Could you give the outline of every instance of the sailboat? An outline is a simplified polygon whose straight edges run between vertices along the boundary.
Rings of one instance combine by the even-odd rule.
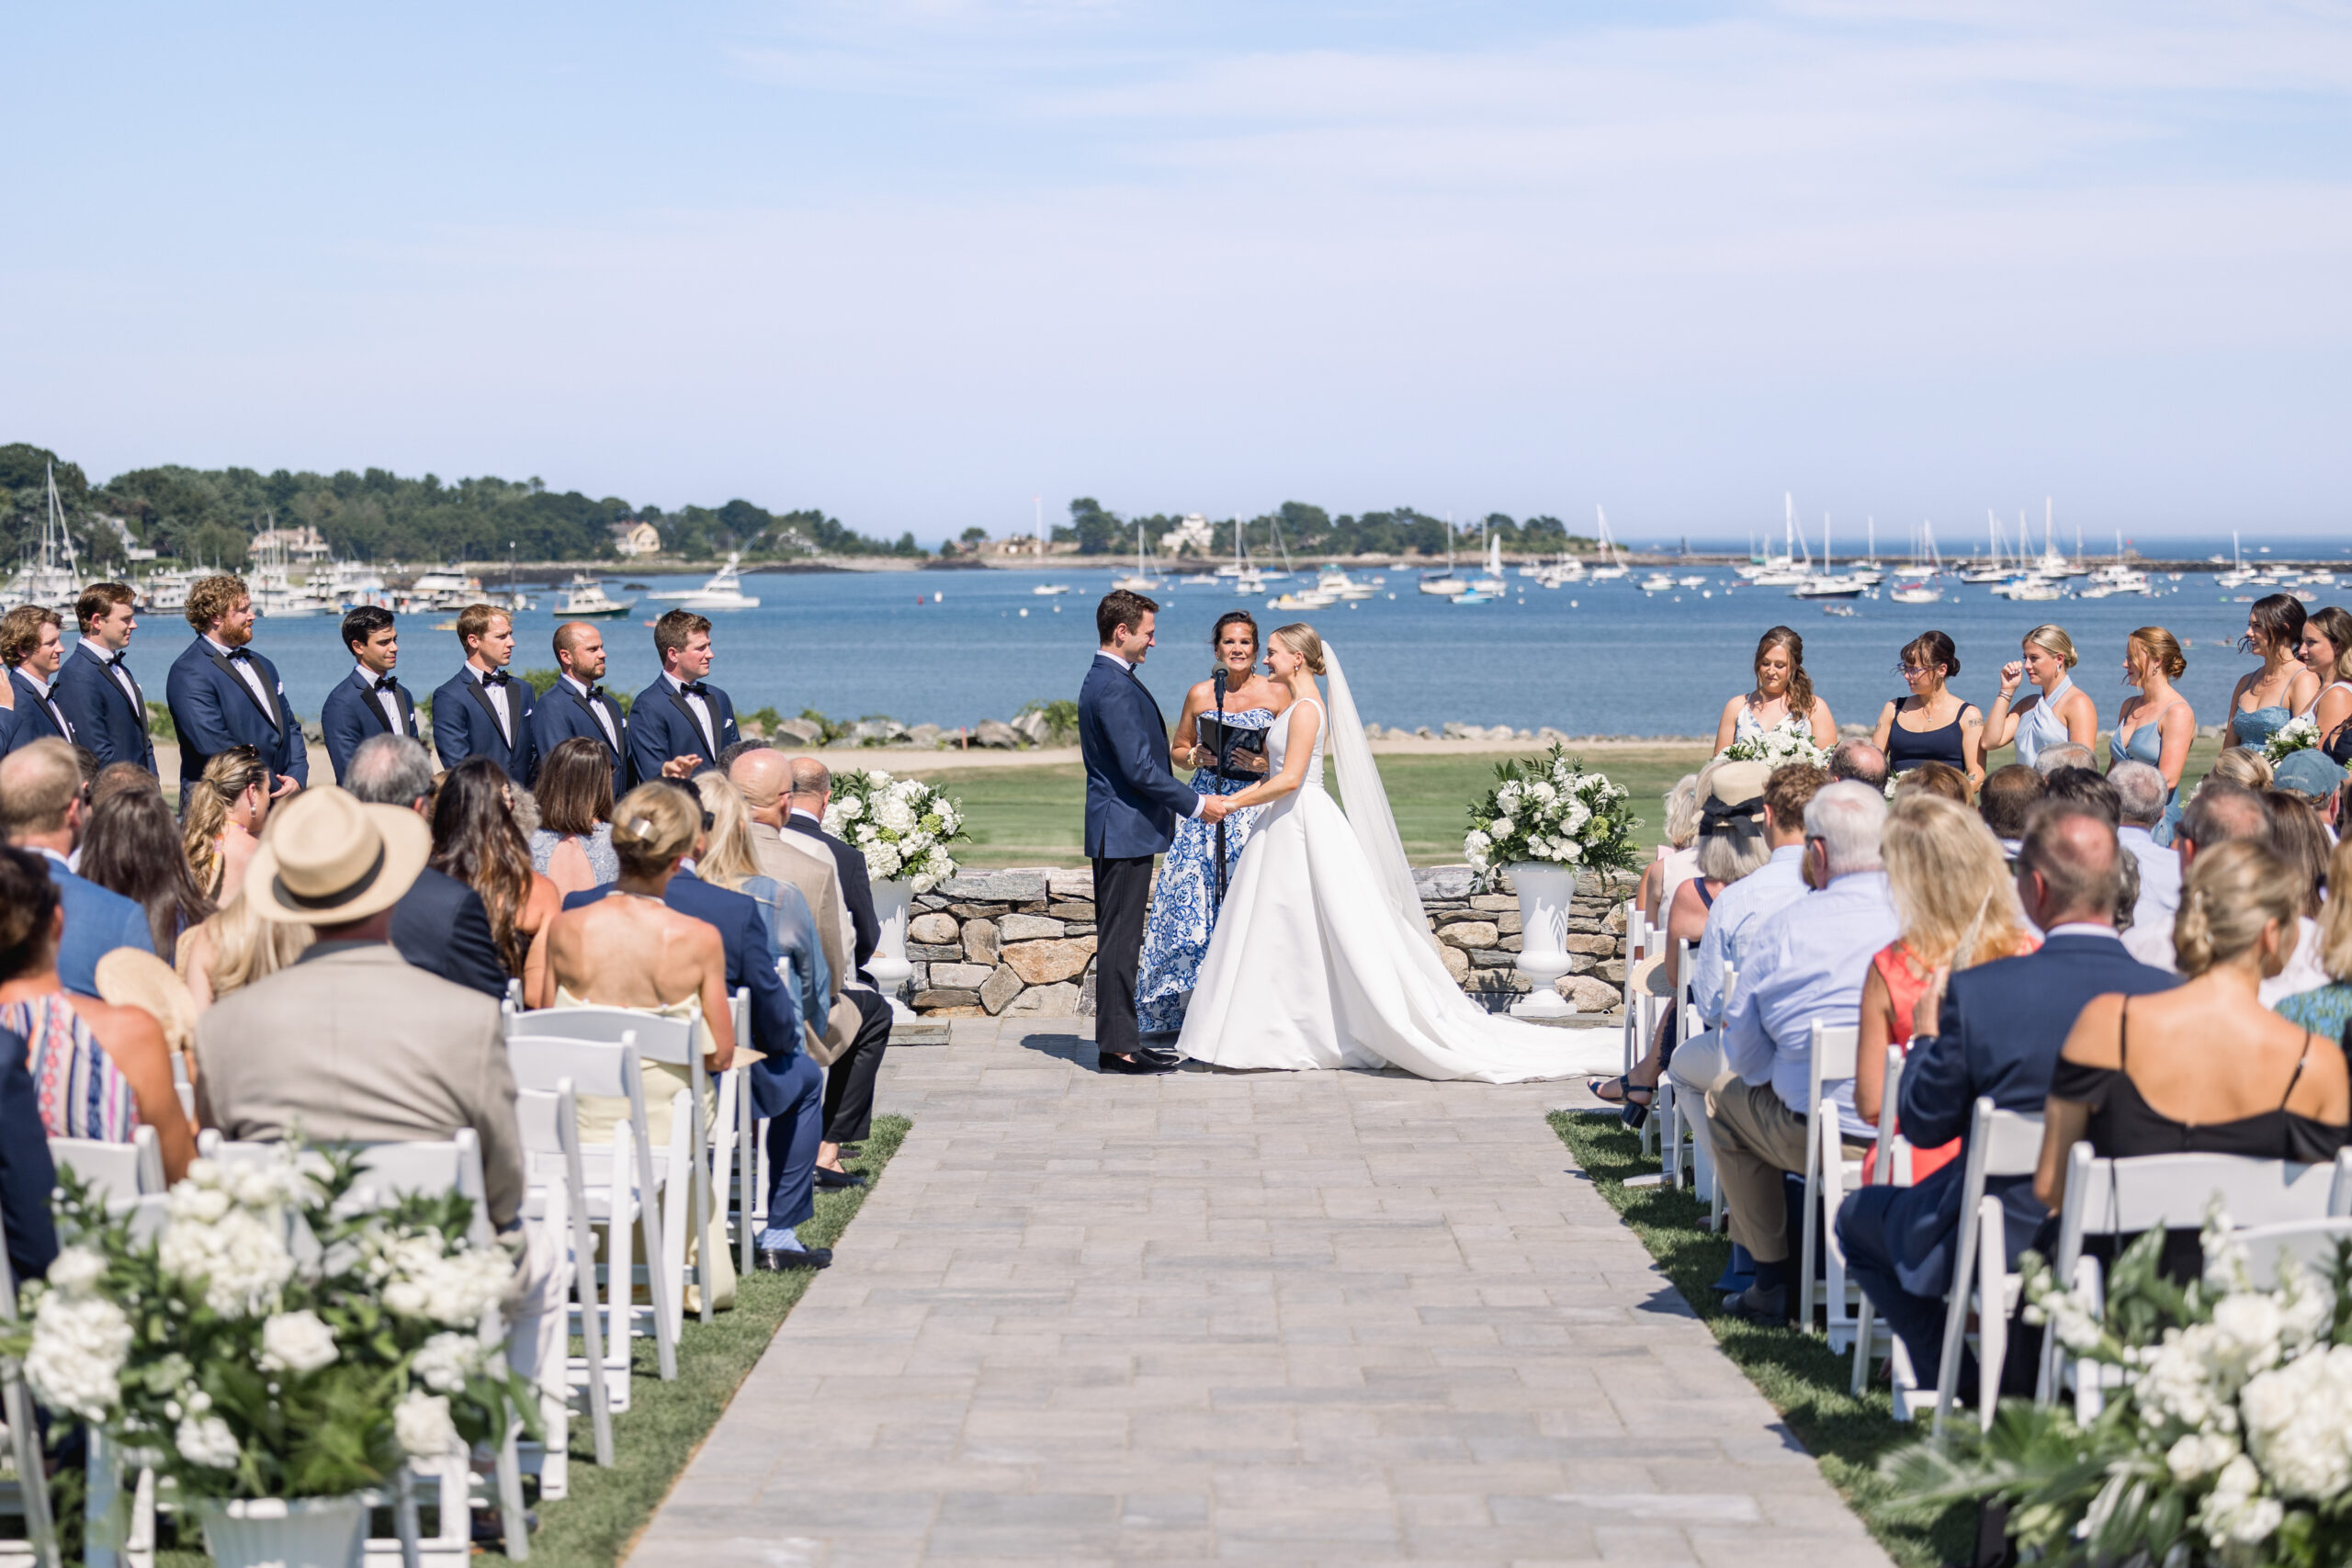
[[[1162,586],[1161,579],[1151,574],[1148,569],[1143,523],[1139,519],[1136,525],[1136,565],[1135,572],[1115,580],[1113,585],[1114,589],[1146,592]]]
[[[1623,580],[1630,576],[1631,569],[1618,558],[1618,551],[1605,517],[1605,512],[1597,502],[1598,536],[1599,548],[1605,564],[1592,568],[1588,575],[1592,581]]]
[[[1422,573],[1418,587],[1421,593],[1449,598],[1458,597],[1472,592],[1468,582],[1454,576],[1454,549],[1453,528],[1449,515],[1444,524],[1447,545],[1447,562],[1443,573]]]
[[[1791,590],[1791,596],[1801,599],[1851,599],[1860,596],[1867,585],[1853,576],[1838,576],[1832,570],[1831,522],[1829,514],[1825,513],[1825,551],[1822,575],[1816,578],[1807,575]]]
[[[26,561],[0,593],[0,599],[9,605],[31,604],[61,607],[72,604],[78,591],[78,565],[71,536],[62,516],[62,504],[53,479],[53,466],[45,466],[45,504],[39,559]],[[55,559],[62,545],[62,567]]]
[[[1760,568],[1747,573],[1750,581],[1758,586],[1798,586],[1811,580],[1813,570],[1808,546],[1794,515],[1792,495],[1784,491],[1784,550],[1781,557],[1767,559]]]
[[[741,552],[730,552],[723,567],[698,590],[652,593],[648,596],[654,601],[701,613],[740,610],[759,607],[760,598],[742,593],[738,566]]]
[[[1915,550],[1915,564],[1900,570],[1888,596],[1893,602],[1908,604],[1922,604],[1941,602],[1943,590],[1933,582],[1943,568],[1930,525],[1923,522],[1921,533],[1924,543],[1925,563],[1919,564],[1917,558],[1920,551]]]
[[[2220,588],[2232,589],[2242,586],[2256,580],[2257,573],[2245,568],[2244,563],[2239,531],[2233,529],[2232,570],[2216,575],[2215,585]]]
[[[1475,592],[1487,595],[1500,595],[1509,592],[1509,585],[1504,577],[1500,556],[1501,543],[1499,537],[1492,535],[1482,521],[1482,534],[1487,535],[1484,575],[1472,581],[1470,586]]]

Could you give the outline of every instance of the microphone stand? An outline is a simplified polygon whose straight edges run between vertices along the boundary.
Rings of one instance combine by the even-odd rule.
[[[1224,820],[1220,818],[1214,826],[1213,886],[1214,894],[1214,908],[1220,910],[1227,889],[1227,837]],[[1227,762],[1226,737],[1222,721],[1227,678],[1227,671],[1220,666],[1213,676],[1216,697],[1219,748],[1213,778],[1222,783]]]

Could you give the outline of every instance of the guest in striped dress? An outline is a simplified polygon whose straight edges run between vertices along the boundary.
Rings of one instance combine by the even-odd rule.
[[[59,895],[39,856],[14,848],[0,850],[0,1028],[21,1035],[28,1043],[28,1065],[47,1135],[128,1144],[141,1124],[153,1125],[158,1134],[167,1179],[177,1180],[194,1156],[194,1132],[175,1090],[168,1046],[158,1022],[145,1011],[67,994],[55,964],[63,921]]]

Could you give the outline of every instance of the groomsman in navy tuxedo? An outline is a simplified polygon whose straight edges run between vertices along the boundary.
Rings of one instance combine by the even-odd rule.
[[[21,604],[0,618],[0,662],[6,665],[14,705],[12,720],[5,741],[0,741],[0,754],[14,752],[43,739],[74,739],[74,728],[55,697],[52,687],[62,658],[62,618],[54,609]]]
[[[287,797],[308,783],[308,758],[300,721],[293,713],[274,664],[249,648],[255,618],[247,585],[233,576],[219,575],[201,580],[189,590],[185,616],[199,635],[175,662],[166,679],[166,701],[176,731],[181,761],[181,802],[183,807],[211,756],[239,745],[253,745],[273,772],[272,799]]]
[[[537,752],[532,733],[533,691],[529,682],[509,676],[506,667],[512,659],[515,641],[509,614],[486,604],[473,604],[459,612],[456,631],[468,658],[458,673],[434,693],[432,715],[435,744],[444,769],[452,769],[472,757],[484,756],[500,764],[515,783],[528,786],[537,773]]]
[[[633,701],[628,741],[636,775],[640,782],[662,776],[681,776],[716,766],[718,754],[741,738],[728,694],[705,681],[714,659],[708,618],[688,611],[673,609],[654,625],[654,641],[664,672]]]
[[[57,704],[74,732],[75,742],[94,753],[101,766],[129,761],[153,774],[156,765],[142,690],[126,664],[127,646],[137,627],[134,592],[127,584],[99,581],[84,590],[75,605],[80,637],[74,651],[64,659],[52,690]]]
[[[321,724],[325,745],[337,784],[343,784],[354,753],[366,739],[383,733],[422,739],[412,694],[394,676],[398,655],[396,622],[390,611],[367,604],[349,612],[341,626],[342,641],[356,660],[355,670],[328,694],[322,710]]]
[[[616,802],[634,784],[628,745],[628,722],[613,698],[599,684],[606,670],[606,655],[600,629],[592,624],[575,621],[559,625],[553,637],[553,651],[560,672],[557,683],[537,704],[533,721],[535,745],[542,761],[566,739],[593,739],[608,749],[613,769],[613,797]]]

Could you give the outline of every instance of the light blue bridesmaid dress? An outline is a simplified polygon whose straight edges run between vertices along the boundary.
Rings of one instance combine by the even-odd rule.
[[[2143,721],[2133,731],[2128,744],[2119,739],[2120,732],[2110,732],[2110,771],[2115,763],[2131,759],[2158,768],[2162,751],[2160,719],[2183,699],[2176,698],[2172,704]],[[2182,810],[2177,799],[2177,788],[2167,792],[2165,813],[2150,835],[2159,846],[2170,847]]]
[[[2048,747],[2064,743],[2069,739],[2065,721],[2057,710],[2057,703],[2075,689],[2070,677],[2063,678],[2057,688],[2043,694],[2018,722],[2014,739],[2018,762],[2030,767],[2041,750]]]

